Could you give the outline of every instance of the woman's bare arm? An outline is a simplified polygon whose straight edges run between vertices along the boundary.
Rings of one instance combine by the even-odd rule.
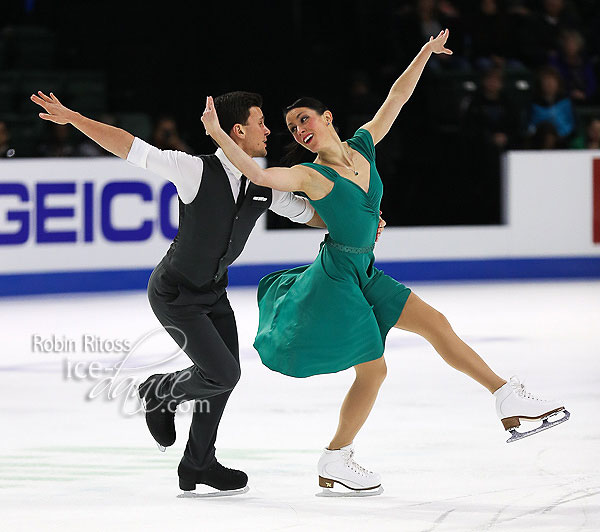
[[[445,45],[449,35],[449,30],[445,29],[435,39],[431,37],[429,42],[424,45],[421,50],[411,63],[393,85],[385,101],[372,120],[362,127],[370,132],[374,142],[376,144],[387,134],[397,117],[401,109],[411,96],[429,58],[432,53],[440,54],[441,53],[451,55],[452,51],[446,48]]]

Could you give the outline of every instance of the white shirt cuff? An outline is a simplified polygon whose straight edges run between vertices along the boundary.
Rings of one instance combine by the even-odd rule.
[[[139,138],[135,137],[129,152],[127,156],[127,161],[136,166],[143,168],[147,168],[147,160],[148,154],[152,146]]]

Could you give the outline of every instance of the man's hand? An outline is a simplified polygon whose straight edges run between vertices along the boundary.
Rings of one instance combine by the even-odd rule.
[[[39,90],[37,95],[33,94],[30,98],[33,102],[42,107],[47,113],[39,113],[40,118],[62,125],[70,124],[108,151],[116,155],[121,158],[126,159],[134,140],[133,135],[119,128],[90,119],[64,106],[52,92],[49,97]]]
[[[203,114],[201,118],[206,130],[206,134],[211,136],[214,139],[217,134],[221,131],[221,129],[217,114],[214,106],[214,102],[212,96],[207,96],[206,102],[206,106]]]
[[[386,224],[386,223],[380,215],[378,228],[377,231],[376,239],[375,241],[377,242]],[[381,215],[382,212],[380,210],[380,214]]]
[[[445,47],[445,45],[449,36],[449,30],[447,29],[440,32],[436,38],[432,36],[426,46],[430,46],[429,47],[432,53],[439,54],[443,54],[452,55],[453,52]]]
[[[75,115],[78,114],[61,104],[61,103],[55,95],[51,91],[50,96],[45,95],[42,91],[38,91],[38,95],[33,94],[30,98],[33,102],[45,109],[46,113],[39,113],[40,118],[62,125],[70,123]]]

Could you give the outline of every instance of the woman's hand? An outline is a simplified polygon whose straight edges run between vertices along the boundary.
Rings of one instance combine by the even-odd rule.
[[[382,232],[384,227],[385,227],[386,223],[380,215],[376,238],[375,242],[377,242]],[[380,210],[380,214],[381,216],[381,212]]]
[[[221,129],[217,114],[214,106],[214,102],[212,96],[207,96],[205,109],[201,118],[206,130],[206,134],[211,136],[214,139]]]
[[[49,96],[45,95],[42,91],[38,91],[38,95],[33,94],[30,98],[33,102],[39,105],[45,109],[46,113],[39,113],[40,118],[62,125],[69,124],[76,113],[73,111],[65,107],[51,91]]]
[[[444,54],[451,55],[454,53],[445,47],[445,45],[449,36],[449,30],[447,29],[440,32],[436,38],[432,36],[426,46],[430,46],[429,47],[432,53],[439,54]]]

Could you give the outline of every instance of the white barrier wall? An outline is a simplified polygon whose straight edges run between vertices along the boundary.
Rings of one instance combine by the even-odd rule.
[[[178,213],[176,191],[172,184],[145,170],[114,157],[98,158],[13,160],[0,161],[0,273],[14,273],[88,270],[150,268],[160,259],[176,232]]]
[[[505,168],[506,224],[501,226],[387,228],[376,248],[376,259],[383,261],[473,259],[522,257],[577,256],[600,256],[600,243],[593,243],[593,160],[600,160],[600,151],[570,151],[536,152],[522,151],[506,153]],[[239,261],[246,262],[302,262],[313,259],[320,237],[299,231],[292,234],[280,231],[267,231],[264,226],[254,232]],[[600,204],[595,204],[595,209],[600,217]]]
[[[7,160],[0,163],[0,293],[20,293],[13,285],[29,276],[39,284],[44,275],[56,272],[145,271],[144,276],[160,260],[177,230],[177,200],[174,186],[147,171],[111,157],[107,158]],[[513,152],[505,155],[506,222],[503,226],[387,228],[376,248],[376,260],[391,263],[449,261],[453,262],[551,258],[584,260],[589,276],[600,275],[600,243],[593,241],[594,212],[600,224],[600,151],[556,151],[552,152]],[[261,266],[306,263],[315,259],[324,230],[267,230],[264,216],[259,222],[236,266]],[[94,289],[94,281],[87,278],[88,289]],[[594,204],[594,181],[597,188]]]

